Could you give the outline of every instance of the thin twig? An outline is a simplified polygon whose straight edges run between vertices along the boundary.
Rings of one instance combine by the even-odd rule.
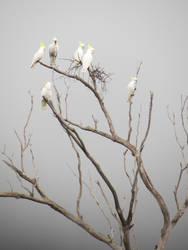
[[[89,193],[90,193],[92,197],[95,201],[101,212],[108,223],[110,228],[110,238],[113,239],[114,231],[114,230],[112,226],[111,222],[109,218],[106,214],[100,203],[95,194],[93,191],[91,180],[91,176],[90,179],[90,187],[83,179],[83,182],[82,182],[86,187],[89,191]],[[77,175],[70,167],[68,168],[72,171],[73,175],[79,178],[79,176],[77,176]]]
[[[150,92],[150,99],[149,112],[148,119],[148,123],[144,138],[143,139],[140,146],[140,151],[141,153],[144,147],[145,142],[148,136],[151,124],[151,116],[152,112],[153,100],[153,94],[154,93]]]
[[[28,188],[23,184],[22,180],[18,174],[16,174],[16,176],[22,188],[28,192],[30,196],[33,196],[33,192],[30,191],[29,188]]]
[[[97,205],[101,211],[103,215],[107,221],[109,225],[110,229],[110,235],[107,236],[111,239],[115,238],[114,237],[114,230],[112,226],[112,224],[109,218],[106,214],[99,201],[93,191],[93,187],[92,183],[93,183],[91,176],[90,177],[90,187],[88,187],[90,192],[90,193],[95,200]]]
[[[137,67],[136,77],[137,79],[140,72],[141,67],[143,63],[142,60],[139,64],[138,69]]]
[[[177,183],[175,186],[174,193],[175,200],[177,208],[178,211],[180,207],[179,205],[178,198],[178,196],[177,194],[180,184],[183,173],[187,168],[188,170],[188,164],[183,168],[182,169],[182,164],[180,164],[180,168],[181,167]]]
[[[126,155],[128,151],[129,150],[125,150],[125,152],[123,152],[123,163],[124,171],[126,175],[127,176],[131,187],[133,186],[132,180],[128,172],[127,173],[126,162]]]
[[[33,97],[31,94],[31,104],[28,116],[24,127],[24,133],[23,131],[24,139],[24,146],[26,149],[27,145],[28,143],[29,145],[29,139],[27,140],[26,134],[26,130],[28,126],[29,122],[31,118],[31,116],[33,109]]]
[[[34,175],[37,183],[39,181],[38,170],[38,168],[36,167],[34,154],[32,148],[30,148],[30,152],[32,160],[32,164],[34,171]]]
[[[113,209],[111,204],[110,203],[110,202],[105,194],[105,193],[99,181],[97,181],[96,184],[98,185],[102,195],[110,211],[112,216],[115,218],[118,223],[120,223],[120,222],[116,214]]]
[[[53,84],[56,94],[58,104],[58,108],[61,115],[62,113],[61,101],[61,97],[57,88],[55,84]]]
[[[184,112],[184,111],[186,103],[188,103],[188,95],[184,100],[183,102],[182,97],[181,98],[181,120],[183,129],[187,138],[187,146],[188,144],[188,131],[185,126],[184,119],[184,114],[183,116]]]
[[[2,161],[9,167],[17,174],[23,179],[30,183],[34,186],[35,186],[35,188],[41,197],[45,199],[46,197],[46,196],[40,187],[35,178],[31,178],[22,171],[20,170],[11,163],[13,162],[9,162],[5,160]]]
[[[65,101],[66,113],[66,119],[68,119],[68,97],[70,86],[68,86],[65,82],[66,89],[67,89],[65,97]]]
[[[77,214],[79,218],[83,219],[83,217],[80,212],[80,202],[82,195],[82,177],[81,166],[81,162],[80,155],[74,144],[73,139],[72,140],[71,136],[69,136],[70,141],[74,151],[75,151],[78,163],[77,168],[78,166],[79,180],[79,193],[77,199],[77,204],[76,208]]]
[[[139,131],[140,125],[141,113],[138,114],[138,119],[136,133],[136,142],[135,143],[137,149],[138,143]]]
[[[130,139],[132,131],[132,113],[131,115],[132,111],[132,101],[130,101],[129,104],[129,129],[128,134],[127,141],[130,141]]]

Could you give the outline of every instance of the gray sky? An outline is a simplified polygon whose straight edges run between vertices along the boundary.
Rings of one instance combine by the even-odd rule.
[[[59,126],[49,110],[43,112],[40,107],[40,91],[46,81],[51,79],[52,75],[50,71],[38,65],[31,71],[30,66],[33,55],[42,41],[48,46],[54,36],[58,37],[59,45],[59,58],[71,58],[80,40],[86,44],[90,44],[95,48],[94,63],[103,66],[107,72],[113,73],[112,79],[107,86],[107,92],[104,100],[117,130],[121,136],[127,137],[128,106],[126,102],[127,88],[130,76],[134,75],[139,62],[143,62],[134,103],[134,120],[136,125],[137,115],[141,108],[141,128],[145,129],[145,121],[148,110],[149,96],[149,90],[154,91],[154,105],[150,135],[144,153],[145,166],[154,183],[167,202],[173,215],[175,208],[173,197],[173,190],[179,169],[180,154],[177,148],[173,134],[173,130],[167,117],[166,106],[170,105],[170,110],[175,112],[179,120],[180,96],[188,94],[187,81],[186,77],[188,52],[187,48],[188,40],[187,24],[188,20],[188,4],[186,0],[160,0],[156,1],[146,0],[92,1],[88,0],[72,1],[50,1],[46,0],[30,1],[16,0],[18,1],[3,0],[1,4],[0,12],[1,40],[0,45],[2,59],[0,63],[1,69],[0,115],[1,119],[0,144],[1,150],[6,143],[7,153],[14,154],[15,162],[19,163],[19,152],[18,143],[14,134],[15,129],[21,134],[30,106],[29,90],[34,96],[34,109],[29,129],[32,134],[32,143],[36,161],[39,172],[41,185],[50,197],[64,206],[74,212],[78,190],[77,180],[72,174],[68,167],[75,169],[76,165],[76,160],[66,135]],[[81,229],[50,209],[27,201],[5,199],[1,199],[0,224],[0,238],[2,249],[13,250],[25,250],[44,249],[49,250],[72,249],[109,249],[105,245],[94,239]],[[145,250],[153,249],[159,237],[162,218],[156,203],[140,181],[139,199],[135,224],[135,231],[140,248]],[[125,195],[129,198],[128,189],[128,183],[122,172],[122,147],[105,142],[94,136],[87,136],[87,145],[93,154],[101,164],[105,172],[111,179],[121,198]],[[75,121],[91,124],[93,113],[98,119],[102,117],[93,96],[75,82],[66,80],[70,87],[69,98],[69,116]],[[81,211],[85,212],[88,223],[94,224],[98,231],[105,232],[108,228],[94,202],[89,195],[85,189]],[[186,213],[171,235],[167,246],[167,250],[178,249],[186,250],[188,243],[187,237],[188,221]],[[7,180],[12,181],[14,189],[18,188],[14,175],[1,164],[0,191],[6,191],[10,189]],[[88,179],[88,168],[95,181],[96,175],[88,161],[82,160],[83,176]],[[64,98],[66,89],[64,79],[56,80],[56,85]],[[64,61],[58,60],[59,66],[65,71],[67,66]],[[29,172],[31,167],[29,154],[25,162]],[[49,62],[47,49],[43,61]],[[179,130],[179,135],[183,142],[183,133]],[[99,126],[105,128],[102,118]]]

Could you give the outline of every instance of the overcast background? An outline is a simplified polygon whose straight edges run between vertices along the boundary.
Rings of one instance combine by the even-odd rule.
[[[136,94],[134,98],[134,126],[136,125],[138,113],[141,109],[141,124],[140,141],[146,125],[150,90],[154,92],[154,102],[151,131],[143,154],[145,166],[156,187],[163,195],[173,215],[175,211],[175,205],[173,197],[173,191],[177,178],[181,156],[175,141],[172,127],[167,117],[167,104],[176,114],[179,121],[180,96],[188,94],[187,80],[188,36],[188,2],[184,0],[152,0],[122,0],[116,1],[108,0],[51,1],[47,0],[29,1],[19,0],[13,1],[5,0],[0,3],[1,51],[1,76],[0,109],[1,124],[0,137],[0,145],[1,151],[5,144],[8,155],[13,155],[15,162],[19,167],[19,145],[14,133],[15,129],[21,136],[30,105],[29,90],[34,97],[34,108],[28,133],[32,133],[32,145],[39,173],[41,186],[50,197],[71,211],[75,213],[75,206],[78,193],[78,181],[73,175],[70,168],[76,170],[76,159],[66,135],[52,115],[50,110],[42,111],[40,105],[40,92],[45,82],[51,80],[52,74],[49,70],[38,65],[31,71],[30,66],[33,55],[39,47],[41,40],[48,46],[55,35],[58,39],[59,45],[59,58],[71,58],[80,40],[86,44],[91,44],[95,49],[94,64],[100,64],[108,72],[113,73],[112,80],[108,83],[104,101],[111,115],[117,131],[123,137],[127,136],[128,109],[127,96],[127,85],[131,76],[135,74],[139,62],[143,61]],[[0,221],[0,248],[10,250],[32,250],[89,249],[93,250],[102,249],[110,249],[106,245],[96,240],[77,226],[49,208],[27,201],[1,198]],[[162,216],[155,201],[140,181],[139,186],[139,197],[134,229],[139,247],[145,250],[153,249],[159,238],[162,220]],[[121,200],[125,195],[128,203],[129,187],[127,179],[123,174],[123,165],[122,158],[123,148],[101,139],[96,136],[83,136],[89,149],[99,162],[117,190]],[[92,125],[92,114],[100,120],[99,127],[105,130],[106,126],[100,111],[92,95],[77,83],[66,79],[69,89],[69,117],[75,121]],[[108,233],[108,227],[100,212],[91,198],[86,188],[84,188],[81,210],[87,222],[94,226],[97,231]],[[178,224],[169,239],[166,249],[171,250],[175,249],[188,250],[188,244],[187,234],[188,228],[188,216],[187,212]],[[10,191],[10,181],[15,191],[20,189],[14,174],[1,163],[0,173],[0,191]],[[84,178],[88,181],[88,170],[94,181],[98,178],[91,165],[82,156],[82,166]],[[65,79],[61,78],[55,82],[64,99],[66,92]],[[28,153],[25,159],[25,168],[31,173],[31,160]],[[59,59],[57,63],[64,71],[67,67],[67,62]],[[185,144],[185,139],[179,125],[178,125],[181,142]],[[105,207],[100,193],[96,191],[101,204]],[[49,62],[47,49],[43,61]],[[180,192],[183,196],[185,189],[181,188]],[[129,158],[130,168],[134,165]],[[183,183],[187,183],[186,176]]]

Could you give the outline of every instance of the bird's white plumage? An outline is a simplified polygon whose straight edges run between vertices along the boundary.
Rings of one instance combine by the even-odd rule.
[[[42,59],[44,55],[45,47],[43,43],[42,44],[36,53],[34,54],[31,66],[31,68],[33,68],[37,62],[38,62]]]
[[[55,66],[55,61],[58,54],[59,46],[58,48],[58,43],[56,38],[53,38],[53,40],[51,44],[49,46],[49,50],[50,64],[51,66]]]
[[[78,63],[82,62],[83,53],[83,49],[85,45],[81,42],[79,42],[79,46],[75,52],[74,53],[74,60],[77,64]]]
[[[50,82],[47,82],[42,89],[41,94],[42,99],[41,104],[41,105],[44,110],[46,107],[46,101],[42,98],[45,97],[45,99],[50,100],[51,100],[52,95],[51,84]]]
[[[93,59],[93,54],[94,48],[92,48],[89,44],[88,47],[87,51],[84,55],[82,59],[82,63],[83,67],[82,68],[82,72],[86,72],[89,67],[90,66]]]
[[[129,83],[127,87],[128,91],[128,101],[131,101],[132,95],[133,97],[136,90],[136,88],[137,78],[135,77],[131,77],[131,81]]]

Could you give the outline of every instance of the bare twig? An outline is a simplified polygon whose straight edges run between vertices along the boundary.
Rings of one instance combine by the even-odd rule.
[[[141,67],[143,63],[142,60],[139,64],[138,69],[137,67],[136,77],[137,79],[140,72]]]
[[[110,202],[105,194],[105,193],[99,181],[96,182],[99,187],[99,188],[104,199],[110,211],[112,216],[115,218],[118,223],[120,223],[120,222],[116,214],[113,209],[111,204],[110,203]]]
[[[110,235],[109,235],[112,240],[114,237],[114,230],[112,226],[111,222],[109,218],[106,214],[100,203],[95,194],[93,190],[91,176],[90,178],[90,185],[88,185],[84,180],[83,183],[87,188],[89,191],[89,192],[94,200],[95,200],[96,204],[100,210],[106,220],[109,225],[110,229]],[[79,178],[79,176],[77,176],[77,175],[70,167],[70,169],[74,175],[75,176]]]
[[[35,178],[31,179],[33,178],[31,178],[22,171],[15,167],[13,163],[11,162],[9,162],[5,160],[2,161],[9,167],[17,174],[23,179],[32,184],[35,188],[41,197],[45,199],[46,197],[46,196],[40,187]]]
[[[91,235],[97,239],[104,242],[105,243],[115,250],[122,250],[122,248],[111,239],[110,239],[101,233],[98,232],[94,230],[91,226],[86,223],[81,219],[80,218],[75,216],[64,208],[46,197],[46,199],[42,199],[30,196],[22,193],[12,192],[1,192],[0,195],[0,197],[10,197],[18,199],[24,199],[32,201],[38,203],[46,205],[50,207],[54,210],[58,212],[66,217],[81,227]]]
[[[107,197],[102,187],[102,186],[98,180],[97,182],[96,182],[99,187],[99,188],[104,199],[107,205],[112,216],[114,217],[118,224],[120,235],[120,242],[121,240],[120,244],[122,247],[123,239],[123,232],[121,223],[112,207],[112,204],[111,206],[110,202]]]
[[[31,139],[31,135],[27,137],[26,134],[26,130],[28,126],[29,122],[30,121],[33,108],[33,96],[31,96],[31,105],[28,116],[26,122],[24,126],[23,133],[23,143],[20,137],[17,132],[16,130],[15,133],[20,145],[21,162],[21,168],[22,172],[26,171],[24,169],[24,155],[25,151],[28,147],[30,143]]]
[[[138,143],[139,131],[140,125],[140,121],[141,115],[139,112],[138,117],[137,127],[136,134],[136,142],[135,143],[137,149]]]
[[[169,113],[168,107],[167,106],[168,116],[168,117],[170,121],[172,124],[174,132],[174,135],[177,143],[182,153],[183,149],[184,151],[184,147],[180,142],[177,134],[176,127],[176,118],[174,113],[173,112],[171,117]]]
[[[31,94],[31,104],[28,116],[24,127],[24,133],[23,131],[24,139],[24,146],[26,149],[27,145],[28,144],[29,144],[30,139],[31,138],[27,139],[26,134],[26,130],[28,126],[29,122],[31,118],[31,116],[33,109],[33,97]]]
[[[34,170],[34,174],[36,181],[37,183],[39,179],[38,172],[38,168],[36,167],[34,154],[32,148],[30,148],[30,152],[32,160],[32,165]]]
[[[175,200],[177,208],[178,211],[180,209],[178,199],[178,195],[177,194],[181,180],[183,173],[188,167],[188,163],[184,168],[182,168],[182,164],[180,164],[180,168],[181,167],[177,183],[175,186],[174,195]]]
[[[144,168],[144,165],[141,157],[141,153],[138,152],[136,155],[136,159],[138,168],[139,169],[139,173],[143,182],[147,188],[149,190],[156,200],[160,208],[163,215],[163,220],[164,218],[163,225],[163,226],[161,230],[161,235],[163,236],[167,229],[169,225],[170,221],[170,215],[166,204],[164,200],[160,194],[157,191],[151,181],[151,180],[148,175]]]
[[[23,184],[22,180],[18,174],[16,174],[16,176],[22,188],[28,192],[30,196],[33,196],[33,192],[28,189],[30,188],[28,188]]]
[[[83,217],[80,212],[80,202],[82,195],[82,177],[81,166],[81,162],[80,155],[74,144],[73,139],[72,140],[71,136],[69,136],[70,141],[74,151],[75,151],[78,163],[77,167],[78,165],[79,181],[79,193],[77,199],[77,204],[76,208],[77,214],[79,218],[83,219]]]
[[[129,102],[129,128],[127,141],[130,141],[132,130],[132,104],[133,104],[131,100]],[[138,66],[136,74],[136,78],[138,78],[138,74],[139,75],[142,63],[141,61],[139,65],[140,66]]]
[[[55,90],[58,104],[58,108],[61,115],[62,113],[61,101],[61,97],[57,88],[55,84],[55,82],[53,85]]]
[[[123,163],[124,171],[129,181],[131,188],[133,185],[131,177],[128,172],[126,166],[126,155],[128,151],[129,150],[125,150],[125,152],[123,152]]]
[[[135,206],[136,202],[136,199],[138,190],[137,185],[138,177],[139,169],[137,168],[134,178],[134,181],[132,185],[131,193],[132,193],[130,202],[129,206],[129,210],[127,218],[127,223],[130,228],[133,218],[133,217],[135,210],[136,204]]]
[[[186,103],[188,103],[188,95],[184,100],[183,102],[182,97],[181,98],[181,120],[183,129],[187,138],[187,146],[188,144],[188,131],[185,126],[184,119],[184,111]]]
[[[151,122],[152,107],[153,105],[153,94],[154,93],[150,92],[150,99],[149,112],[148,119],[148,123],[144,138],[143,139],[140,146],[140,151],[141,153],[144,147],[144,145],[149,133]]]
[[[65,100],[66,114],[66,119],[68,119],[68,96],[70,88],[71,87],[66,84],[65,85],[67,90],[66,93]]]
[[[110,229],[110,234],[107,236],[111,239],[115,238],[114,237],[114,230],[112,226],[112,224],[109,218],[106,214],[99,201],[93,191],[93,182],[91,176],[90,177],[90,188],[88,185],[88,188],[90,192],[90,193],[96,202],[97,205],[101,211],[103,215],[107,221],[109,225]]]
[[[127,141],[130,141],[130,139],[132,131],[132,101],[130,101],[129,104],[129,128]]]

